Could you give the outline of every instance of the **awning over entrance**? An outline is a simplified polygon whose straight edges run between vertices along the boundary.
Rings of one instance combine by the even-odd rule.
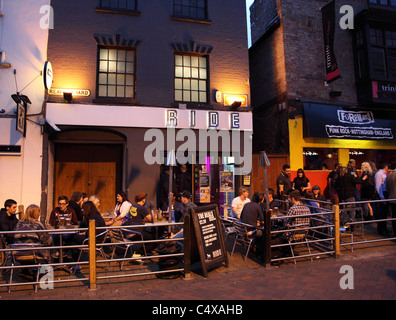
[[[373,140],[380,141],[378,140],[390,141],[395,140],[396,130],[396,114],[391,112],[367,111],[352,110],[339,106],[324,105],[318,104],[304,103],[304,111],[306,128],[305,133],[308,137],[319,138],[346,139]]]

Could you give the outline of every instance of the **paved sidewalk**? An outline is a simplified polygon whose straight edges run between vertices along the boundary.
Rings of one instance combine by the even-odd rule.
[[[389,243],[365,249],[356,249],[353,253],[345,250],[338,260],[331,257],[316,259],[312,262],[310,260],[300,261],[295,265],[291,262],[285,263],[278,267],[265,268],[257,262],[251,259],[244,262],[240,253],[236,253],[230,259],[230,268],[220,267],[209,272],[209,277],[205,279],[198,273],[194,273],[191,280],[177,279],[170,280],[158,279],[154,275],[151,279],[135,280],[130,278],[99,284],[97,290],[90,290],[79,282],[70,286],[56,287],[52,290],[39,290],[35,295],[31,288],[23,290],[15,288],[9,295],[3,287],[0,296],[0,300],[46,300],[50,299],[91,300],[238,300],[321,300],[396,300],[396,242]],[[349,286],[353,284],[353,289],[341,289],[340,280],[346,276],[352,276],[353,282],[348,281]],[[340,272],[341,267],[346,265],[352,267],[353,273],[344,274]]]

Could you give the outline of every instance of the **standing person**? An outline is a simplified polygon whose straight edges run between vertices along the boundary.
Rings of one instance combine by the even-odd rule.
[[[382,163],[379,167],[380,169],[375,175],[374,179],[375,183],[376,193],[375,200],[384,200],[385,198],[384,192],[386,187],[386,182],[388,166],[386,163]],[[374,216],[376,220],[385,219],[387,218],[387,214],[388,208],[384,202],[377,202],[375,208],[374,212]],[[382,221],[377,223],[377,232],[381,235],[385,235],[389,233],[386,228],[387,221]]]
[[[327,178],[328,194],[329,199],[333,202],[335,196],[337,192],[336,193],[335,187],[335,183],[338,173],[338,168],[343,165],[342,164],[338,162],[339,163],[336,163],[334,170],[332,170],[329,174]]]
[[[362,181],[360,189],[361,201],[368,201],[373,199],[375,192],[374,174],[371,166],[368,161],[361,164],[361,179]],[[370,203],[363,203],[362,205],[363,211],[363,215],[365,220],[373,219],[373,210]]]
[[[191,174],[188,170],[186,165],[184,163],[180,168],[180,172],[178,173],[176,177],[177,193],[180,194],[185,190],[190,192],[191,194],[192,190],[192,179]],[[176,193],[175,189],[173,192]]]
[[[296,178],[294,178],[292,186],[292,189],[297,190],[300,192],[301,196],[304,196],[308,190],[309,190],[312,188],[309,180],[306,176],[304,170],[300,168],[300,169],[297,170],[297,174]]]
[[[84,202],[82,193],[78,191],[77,191],[73,193],[69,202],[69,207],[73,209],[76,213],[78,222],[79,221],[82,221],[83,218],[82,205]]]
[[[353,176],[357,178],[358,176],[359,178],[358,173],[356,169],[356,161],[354,159],[350,159],[348,163],[347,168],[348,172],[353,175]],[[360,201],[360,196],[356,186],[356,183],[355,185],[355,201]]]
[[[345,167],[341,167],[339,177],[337,178],[336,185],[338,191],[338,195],[340,202],[355,202],[355,194],[356,184],[360,183],[360,179],[357,177],[350,171]],[[351,222],[355,221],[355,211],[342,211],[340,219],[341,225],[345,225],[347,222]],[[351,205],[345,205],[345,209],[351,207]],[[351,226],[351,232],[353,229]]]
[[[250,199],[247,197],[249,196],[249,192],[247,188],[243,186],[239,188],[239,196],[235,197],[232,201],[231,206],[232,208],[231,213],[234,218],[240,219],[241,213],[243,208],[246,203],[250,202]]]
[[[116,217],[107,222],[107,225],[117,226],[121,225],[127,221],[127,215],[132,205],[130,201],[129,202],[128,197],[126,193],[122,191],[121,191],[117,193],[116,200],[116,205],[114,211]]]
[[[7,199],[4,204],[4,208],[1,209],[0,214],[0,230],[3,231],[14,231],[17,224],[19,220],[16,216],[17,207],[17,203],[16,201],[12,199]],[[14,235],[12,234],[4,234],[4,237],[7,243],[9,244],[13,243],[14,239]]]
[[[277,184],[277,195],[279,200],[283,200],[283,198],[292,188],[292,184],[290,179],[290,175],[291,171],[290,167],[288,164],[284,164],[286,165],[283,165],[282,171],[279,175],[276,182]]]
[[[393,171],[387,176],[386,181],[386,189],[389,195],[389,199],[396,199],[396,169]],[[392,218],[396,219],[396,200],[390,202],[390,206],[391,210]],[[396,220],[392,220],[392,227],[394,236],[396,236]]]

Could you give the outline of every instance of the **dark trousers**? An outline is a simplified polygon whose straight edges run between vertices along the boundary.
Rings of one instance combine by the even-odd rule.
[[[392,218],[395,218],[396,219],[396,203],[391,203],[390,206],[391,210]],[[396,236],[396,220],[394,220],[392,222],[392,227],[394,236]]]
[[[385,219],[387,218],[388,208],[386,203],[382,202],[377,202],[379,203],[375,203],[374,218],[377,220]],[[386,232],[386,229],[387,221],[380,221],[382,222],[377,222],[377,229],[378,233],[382,234]]]

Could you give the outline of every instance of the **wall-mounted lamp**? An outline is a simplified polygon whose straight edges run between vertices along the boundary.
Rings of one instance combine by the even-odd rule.
[[[234,101],[231,106],[232,109],[236,109],[240,107],[242,103],[240,102],[242,101]]]
[[[15,94],[11,95],[11,97],[17,104],[23,102],[27,104],[31,104],[31,102],[29,98],[25,95],[20,95],[18,91],[17,94]]]
[[[63,96],[65,101],[70,102],[71,102],[73,98],[73,94],[70,92],[63,92]]]

